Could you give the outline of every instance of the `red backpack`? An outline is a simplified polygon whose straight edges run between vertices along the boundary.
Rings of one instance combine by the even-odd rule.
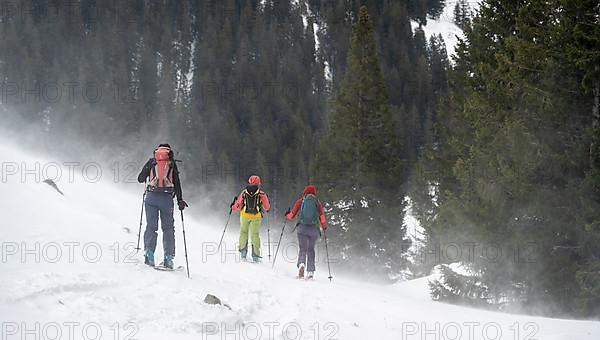
[[[172,156],[173,154],[170,148],[165,146],[160,146],[154,152],[154,159],[156,160],[156,164],[150,172],[150,181],[149,185],[152,189],[152,191],[156,191],[173,192],[174,188],[173,175],[173,161]]]

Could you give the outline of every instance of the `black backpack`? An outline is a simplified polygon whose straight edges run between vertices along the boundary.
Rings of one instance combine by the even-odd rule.
[[[261,211],[260,191],[256,185],[252,185],[247,187],[244,191],[243,195],[244,209],[246,213],[253,214],[257,214]]]

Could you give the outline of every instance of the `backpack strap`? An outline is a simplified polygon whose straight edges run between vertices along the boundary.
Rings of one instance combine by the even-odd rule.
[[[304,207],[304,203],[307,195],[303,195],[302,201],[301,204],[300,212],[299,216],[302,216],[303,215]]]
[[[266,193],[265,193],[259,188],[257,191],[257,197],[258,201],[257,203],[259,212],[262,219],[264,216],[263,212],[262,201],[261,194],[265,194],[266,195]]]
[[[244,209],[246,205],[246,201],[249,194],[247,190],[248,189],[244,189],[242,192],[242,205],[241,209]]]
[[[167,178],[172,174],[174,170],[173,161],[171,160],[169,160],[168,165],[168,169],[166,173],[166,176]]]
[[[261,215],[262,218],[262,202],[260,194],[261,193],[260,189],[258,189],[255,194],[257,202],[256,201],[258,211]]]

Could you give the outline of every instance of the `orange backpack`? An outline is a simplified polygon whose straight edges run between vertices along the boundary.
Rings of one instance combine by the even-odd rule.
[[[158,191],[171,192],[174,190],[173,175],[173,161],[172,157],[173,153],[169,147],[161,146],[154,151],[154,159],[156,160],[156,164],[150,173],[150,181],[149,185],[152,189],[152,191]]]

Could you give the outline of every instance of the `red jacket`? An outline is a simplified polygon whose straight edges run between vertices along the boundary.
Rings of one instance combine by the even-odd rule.
[[[286,218],[290,220],[295,218],[301,208],[303,197],[297,200],[289,214],[286,215]],[[324,230],[327,228],[326,223],[326,219],[323,207],[320,201],[318,202],[319,220]],[[309,184],[304,190],[304,195],[311,194],[316,196],[316,187]]]

